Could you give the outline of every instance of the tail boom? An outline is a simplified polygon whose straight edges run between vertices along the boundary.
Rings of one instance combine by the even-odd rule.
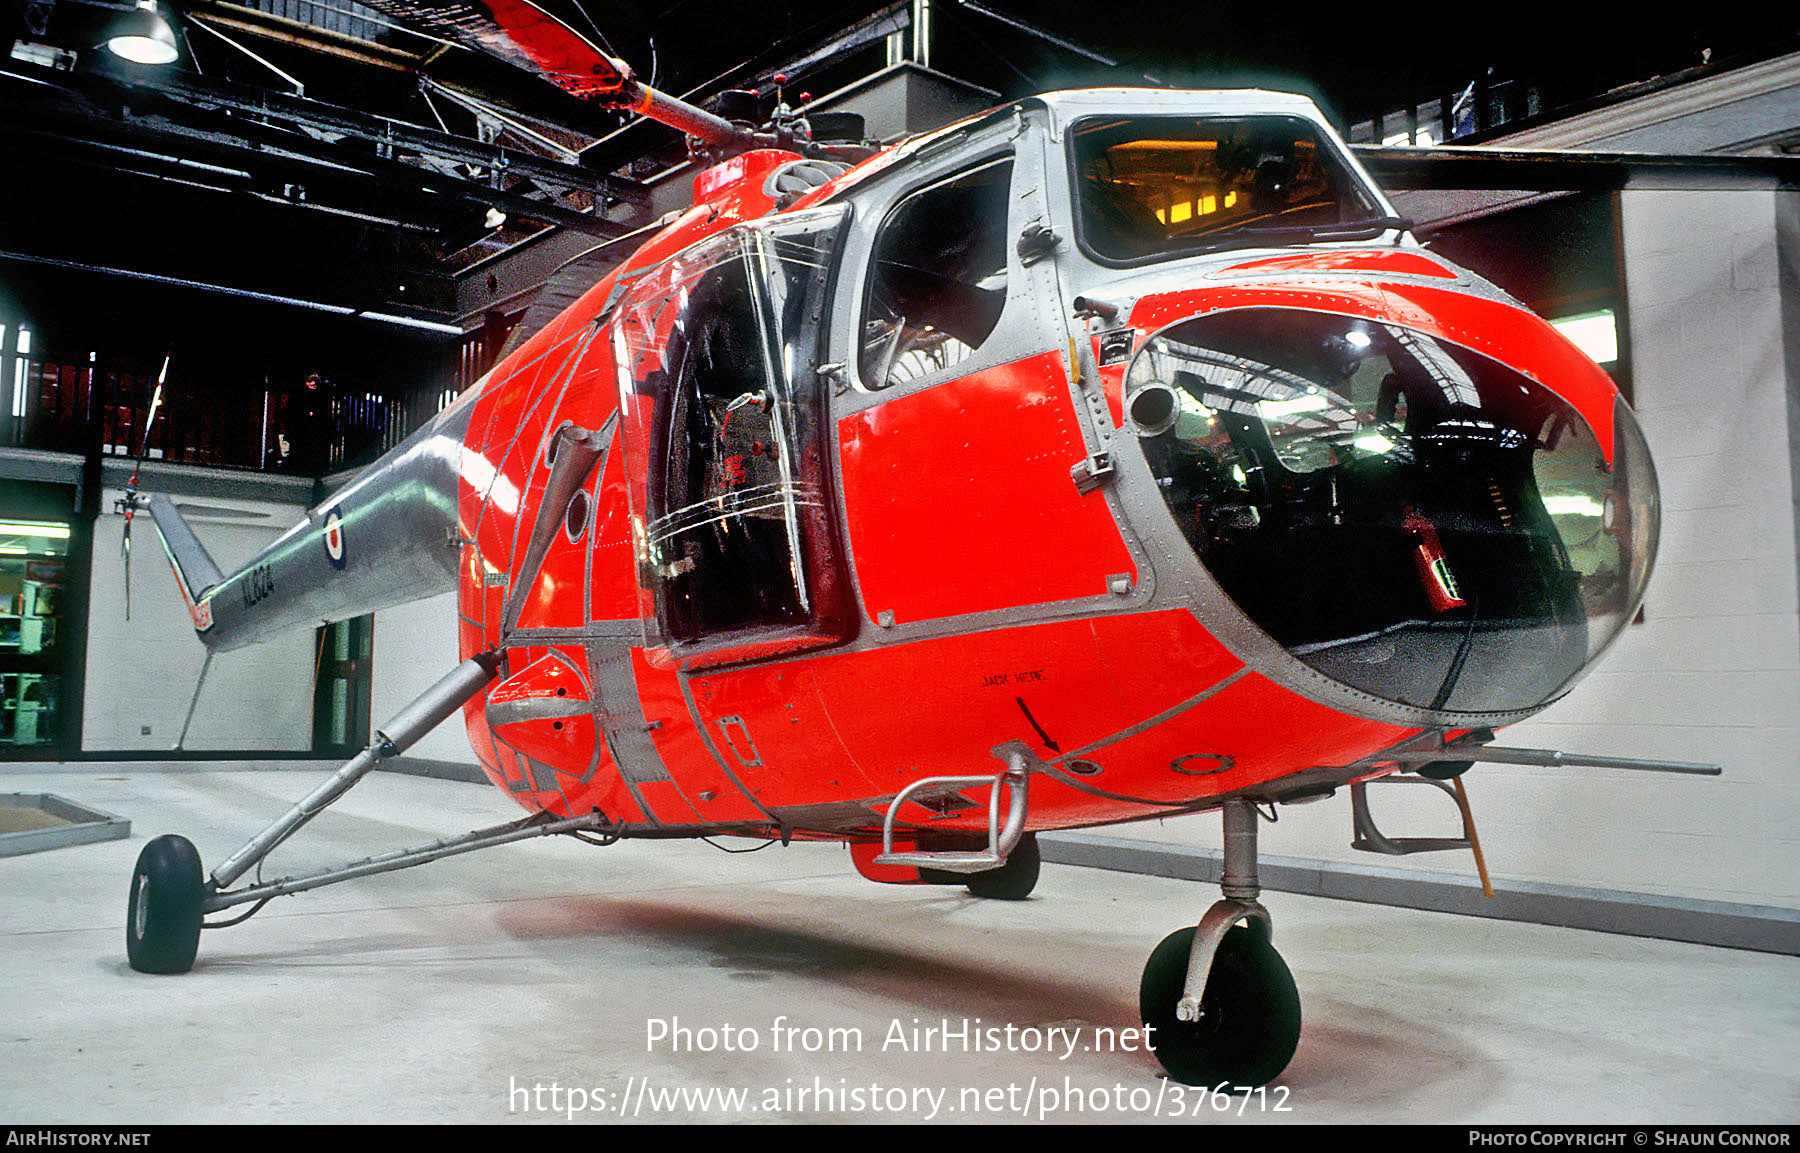
[[[296,627],[315,627],[455,590],[458,552],[457,501],[458,465],[471,406],[461,403],[449,409],[306,514],[305,518],[235,571],[223,573],[167,495],[150,495],[145,503],[157,527],[200,641],[215,651],[229,651]]]

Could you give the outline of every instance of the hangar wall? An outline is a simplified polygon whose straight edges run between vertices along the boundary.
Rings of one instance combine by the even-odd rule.
[[[146,514],[134,522],[130,618],[124,614],[125,567],[122,555],[123,516],[114,509],[121,490],[105,488],[92,537],[91,578],[94,606],[89,615],[80,748],[83,755],[124,753],[169,754],[187,722],[183,751],[311,754],[314,738],[315,632],[301,629],[215,656],[189,723],[186,716],[206,656],[177,591],[156,530]],[[144,485],[175,496],[186,518],[222,570],[230,572],[303,518],[313,490],[310,482],[153,464]],[[377,613],[373,631],[372,724],[378,727],[457,664],[454,593]],[[452,721],[424,737],[407,754],[414,762],[473,764],[461,724]],[[263,500],[226,495],[227,490],[283,488],[294,491],[265,493]]]
[[[81,739],[83,752],[170,751],[181,732],[205,656],[176,587],[156,531],[146,515],[134,519],[130,620],[124,612],[123,516],[113,511],[119,490],[104,489],[93,535],[92,582],[94,608],[90,611]],[[304,630],[214,657],[183,747],[191,751],[224,750],[303,753],[312,747],[313,636]],[[210,493],[181,500],[198,536],[224,571],[230,572],[304,516],[303,505],[270,500],[245,500]],[[310,495],[310,484],[297,491]]]
[[[1508,840],[1547,867],[1569,855],[1558,847],[1583,845],[1582,866],[1614,887],[1631,888],[1651,864],[1661,890],[1800,906],[1800,877],[1793,869],[1800,834],[1792,819],[1800,794],[1792,769],[1800,728],[1800,609],[1796,579],[1793,393],[1800,336],[1791,317],[1800,252],[1795,246],[1796,197],[1743,193],[1656,192],[1626,195],[1623,222],[1638,410],[1661,474],[1665,530],[1641,625],[1629,630],[1616,655],[1567,700],[1514,732],[1536,743],[1568,748],[1585,739],[1633,755],[1716,761],[1725,768],[1722,779],[1689,781],[1638,774],[1614,782],[1566,769],[1523,784],[1521,806],[1536,792],[1563,814],[1534,829],[1502,801]],[[1590,831],[1613,819],[1621,833],[1598,839]]]
[[[375,674],[371,692],[372,725],[379,727],[455,667],[460,658],[457,649],[457,595],[453,592],[376,613],[373,630]],[[473,767],[474,761],[459,713],[419,740],[405,753],[408,761],[429,766],[435,761]]]
[[[129,622],[123,612],[122,515],[112,510],[120,491],[105,489],[93,535],[92,578],[95,606],[89,620],[81,751],[88,754],[133,751],[168,753],[181,731],[205,655],[176,589],[155,528],[144,515],[133,525],[132,602]],[[300,630],[214,656],[183,749],[308,754],[313,749],[315,632]],[[371,722],[377,728],[457,664],[454,593],[376,613],[373,630]],[[177,499],[187,520],[223,571],[233,570],[304,517],[313,490],[310,481],[296,488],[288,500],[233,498],[208,489],[206,470],[170,468],[157,484],[160,491],[191,494]],[[426,736],[407,753],[414,762],[474,763],[460,724],[453,719]],[[221,473],[238,486],[280,486],[282,479]]]

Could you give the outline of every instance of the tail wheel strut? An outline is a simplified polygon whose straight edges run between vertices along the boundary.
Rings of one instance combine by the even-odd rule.
[[[497,674],[498,657],[485,654],[464,661],[375,734],[375,741],[214,870],[210,879],[204,877],[198,851],[186,838],[168,835],[155,838],[144,847],[133,873],[127,911],[127,954],[131,968],[148,973],[181,973],[193,968],[205,914],[279,892],[299,891],[300,885],[270,885],[230,893],[228,887],[294,832],[350,789],[383,759],[403,751],[477,693]],[[376,871],[369,862],[339,872],[345,877]],[[550,826],[525,831],[533,836]]]

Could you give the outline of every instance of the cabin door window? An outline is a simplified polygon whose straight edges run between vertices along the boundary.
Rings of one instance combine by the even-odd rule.
[[[817,373],[821,309],[843,211],[836,208],[730,231],[695,246],[641,279],[621,301],[612,326],[620,366],[622,427],[633,479],[631,493],[641,606],[650,645],[665,648],[686,666],[789,652],[841,639],[845,628],[822,465],[823,385]]]
[[[888,215],[876,239],[864,315],[859,362],[860,379],[867,388],[889,388],[942,372],[964,361],[984,345],[998,325],[1007,297],[1009,205],[1013,164],[1010,158],[990,162],[912,193]]]

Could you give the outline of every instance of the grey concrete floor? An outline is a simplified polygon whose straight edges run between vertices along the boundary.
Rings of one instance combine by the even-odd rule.
[[[1269,893],[1277,941],[1301,988],[1306,1024],[1288,1071],[1263,1094],[1216,1099],[1166,1081],[1130,1030],[1141,964],[1164,934],[1196,919],[1217,894],[1206,885],[1051,865],[1028,902],[979,902],[954,889],[873,886],[855,875],[841,846],[801,845],[730,856],[706,844],[633,842],[600,849],[564,838],[507,846],[278,900],[245,925],[204,934],[195,970],[173,978],[135,974],[124,960],[123,924],[130,868],[150,836],[181,831],[212,866],[321,778],[313,772],[148,772],[104,765],[91,773],[8,771],[5,791],[54,793],[131,819],[131,838],[0,860],[0,1123],[426,1122],[444,1123],[932,1121],[1262,1123],[1792,1123],[1800,1119],[1800,959]],[[277,852],[267,875],[295,873],[453,834],[518,815],[493,789],[378,773]]]

